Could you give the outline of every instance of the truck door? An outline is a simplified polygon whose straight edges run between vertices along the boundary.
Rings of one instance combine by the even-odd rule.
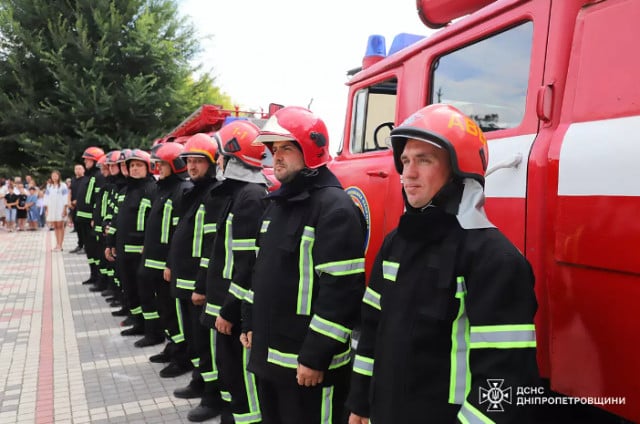
[[[485,208],[490,219],[524,254],[525,250],[525,234],[527,177],[529,156],[539,128],[539,122],[536,112],[536,93],[543,80],[543,75],[549,12],[549,1],[530,2],[497,15],[491,15],[484,11],[465,21],[465,25],[445,42],[437,43],[429,56],[433,58],[430,67],[430,102],[452,104],[477,121],[486,134],[489,145],[489,163],[485,185],[486,199]]]
[[[390,149],[385,142],[396,119],[397,84],[399,80],[395,72],[387,72],[368,80],[359,82],[351,86],[349,96],[350,102],[347,109],[347,121],[345,127],[345,139],[336,160],[331,162],[330,167],[340,180],[346,191],[363,212],[368,224],[366,263],[367,276],[370,271],[374,257],[386,233],[395,226],[402,211],[399,176],[395,171]]]

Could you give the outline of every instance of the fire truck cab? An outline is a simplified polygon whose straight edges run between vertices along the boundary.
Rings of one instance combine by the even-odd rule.
[[[418,13],[425,24],[443,28],[425,38],[405,34],[388,55],[381,39],[373,36],[362,69],[348,81],[349,94],[342,146],[330,165],[356,203],[361,207],[369,224],[367,272],[385,235],[396,226],[403,208],[400,180],[385,140],[392,128],[422,106],[439,102],[453,104],[479,123],[489,142],[489,163],[486,180],[486,212],[493,223],[524,253],[534,268],[539,309],[536,320],[539,368],[554,391],[577,398],[632,421],[640,421],[640,362],[635,344],[640,335],[636,301],[640,295],[640,173],[637,163],[640,153],[640,57],[637,53],[640,36],[640,0],[417,0]]]

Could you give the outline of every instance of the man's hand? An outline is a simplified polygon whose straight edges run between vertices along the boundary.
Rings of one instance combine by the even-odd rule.
[[[206,296],[202,294],[199,294],[193,291],[191,299],[193,304],[197,306],[201,306],[201,305],[205,304],[206,300]]]
[[[163,279],[168,282],[172,281],[171,280],[171,271],[169,268],[165,268],[163,272]]]
[[[305,366],[301,364],[298,364],[297,371],[297,381],[300,386],[312,387],[323,382],[324,372],[312,369]]]
[[[359,416],[353,413],[351,413],[349,417],[349,419],[348,424],[369,424],[369,419],[364,417]]]
[[[215,327],[217,330],[219,332],[226,335],[231,335],[233,324],[220,316],[217,316],[215,323]]]
[[[115,260],[115,248],[106,247],[104,252],[106,260],[110,262],[114,262]]]
[[[241,343],[245,349],[250,349],[252,345],[252,331],[248,331],[250,332],[240,334],[240,339]]]

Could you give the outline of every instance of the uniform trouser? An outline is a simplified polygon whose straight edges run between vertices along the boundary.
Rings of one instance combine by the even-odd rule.
[[[193,305],[191,299],[178,298],[176,301],[176,326],[170,330],[172,340],[178,344],[173,352],[173,360],[180,364],[187,362],[191,362],[196,368],[194,375],[193,380],[197,380],[197,384],[203,383],[198,370],[200,362],[200,352],[206,352],[207,346],[208,335],[205,328],[199,323],[199,317],[202,310],[201,306]]]
[[[348,390],[349,366],[344,366],[340,371],[340,377],[334,381],[334,385],[328,386],[319,385],[314,387],[298,386],[293,376],[293,382],[276,382],[261,378],[257,378],[259,398],[263,424],[297,424],[301,423],[310,424],[345,424],[349,421],[347,411],[344,405],[346,400]]]
[[[203,395],[201,399],[201,404],[205,406],[222,408],[223,404],[223,396],[221,393],[220,375],[216,358],[217,352],[217,342],[219,334],[215,329],[211,329],[201,325],[199,321],[198,322],[201,328],[197,331],[201,332],[201,336],[206,336],[206,343],[200,345],[199,358],[200,360],[198,369],[201,377],[204,383],[204,388]],[[228,395],[226,399],[228,402]]]
[[[120,268],[119,277],[123,292],[123,305],[130,310],[131,315],[142,317],[142,309],[140,306],[140,301],[137,280],[137,274],[141,259],[141,255],[136,253],[135,254],[118,252]]]
[[[98,264],[100,276],[100,281],[99,286],[103,287],[103,289],[109,288],[111,286],[110,282],[113,278],[114,273],[112,263],[106,260],[104,255],[105,247],[105,240],[104,236],[100,234],[98,237],[98,253],[99,251],[98,259]]]
[[[86,236],[84,240],[85,246],[85,250],[91,270],[91,278],[97,282],[99,279],[99,272],[100,256],[99,248],[98,237],[93,229],[90,224],[90,221],[86,219],[82,219],[82,226],[89,225],[85,232]]]
[[[257,388],[255,376],[246,369],[250,352],[242,346],[240,340],[241,328],[239,324],[234,324],[231,335],[226,335],[219,333],[214,329],[209,330],[213,333],[217,333],[215,349],[216,354],[215,358],[222,388],[230,394],[231,403],[230,408],[235,420],[236,424],[261,423],[260,404],[258,398]]]
[[[81,230],[79,227],[81,226],[80,221],[84,220],[83,219],[78,217],[76,209],[71,210],[72,215],[71,217],[78,240],[77,243],[77,247],[82,248],[84,248],[84,241],[86,237],[86,236]]]
[[[165,327],[158,309],[157,304],[156,288],[161,285],[169,286],[169,283],[163,280],[162,275],[162,270],[146,267],[144,263],[140,263],[138,274],[138,290],[142,312],[145,322],[145,333],[150,336],[161,334]]]
[[[78,217],[77,220],[77,231],[79,239],[84,245],[87,256],[90,259],[89,264],[91,268],[91,278],[97,277],[97,274],[95,274],[93,263],[92,256],[89,255],[89,247],[87,241],[90,237],[93,232],[89,219]]]

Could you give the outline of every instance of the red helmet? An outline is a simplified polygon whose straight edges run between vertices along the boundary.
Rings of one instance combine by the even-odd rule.
[[[124,149],[122,149],[121,152],[119,160],[118,159],[117,163],[122,163],[126,161],[130,156],[132,152],[132,149],[126,148]]]
[[[260,130],[255,124],[245,120],[236,120],[222,127],[214,136],[218,144],[221,153],[226,156],[233,156],[248,166],[256,168],[262,168],[262,162],[265,146],[260,144],[252,144],[258,135]]]
[[[121,154],[121,150],[114,150],[105,154],[105,162],[107,165],[116,164],[120,161]]]
[[[217,147],[217,143],[213,141],[212,137],[203,133],[197,133],[189,138],[184,147],[184,151],[179,155],[183,158],[188,157],[204,157],[208,159],[211,164],[216,164]]]
[[[302,107],[290,106],[281,109],[275,112],[267,121],[256,139],[255,143],[262,143],[266,144],[278,141],[288,140],[297,142],[301,149],[304,157],[305,167],[312,169],[317,168],[327,163],[331,158],[328,150],[329,146],[329,141],[328,132],[325,123],[311,111]]]
[[[98,160],[96,164],[99,168],[102,168],[105,164],[106,166],[106,159],[107,159],[106,155],[102,155]]]
[[[151,160],[154,162],[161,161],[168,162],[174,174],[185,172],[187,168],[184,159],[180,156],[184,150],[184,146],[178,143],[172,142],[157,144],[151,149]]]
[[[93,146],[86,148],[82,155],[83,160],[84,159],[90,159],[96,161],[94,162],[98,162],[101,157],[104,156],[104,152],[101,148]]]
[[[151,157],[149,153],[143,150],[135,148],[131,152],[129,156],[125,158],[125,162],[130,162],[128,161],[136,160],[144,162],[147,166],[148,171],[152,173],[151,164]]]
[[[477,180],[484,185],[484,178],[489,156],[486,138],[477,123],[453,106],[444,104],[432,104],[421,109],[414,113],[390,133],[395,165],[398,172],[402,174],[403,166],[400,158],[408,139],[415,139],[433,144],[446,149],[449,154],[453,174],[462,178],[469,177]]]

